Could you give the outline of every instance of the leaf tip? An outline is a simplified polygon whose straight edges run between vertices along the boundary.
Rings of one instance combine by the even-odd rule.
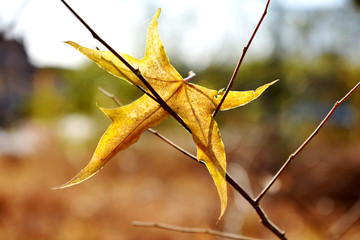
[[[159,17],[161,13],[161,8],[158,8],[158,9],[153,17],[152,24],[150,25],[155,25],[153,24],[157,25],[157,20]]]
[[[158,18],[161,12],[161,8],[158,8],[157,13],[156,11],[156,15]]]
[[[62,185],[51,188],[53,190],[58,190],[74,186],[75,185],[79,184],[90,178],[98,172],[100,168],[99,169],[91,170],[92,169],[88,166],[85,168],[79,173],[69,181]]]
[[[76,184],[69,184],[72,182],[70,181],[62,185],[50,188],[52,189],[50,190],[60,190],[74,185]]]
[[[120,110],[118,110],[122,107],[114,108],[105,108],[101,107],[97,104],[95,105],[109,118],[113,121],[114,121]]]
[[[107,110],[109,109],[107,108],[101,107],[96,101],[96,107],[98,108],[108,116]]]
[[[279,79],[277,79],[273,81],[269,84],[271,85],[281,80]]]
[[[227,193],[225,193],[226,195],[225,197],[226,199],[222,199],[222,197],[220,197],[221,205],[221,207],[220,214],[216,223],[217,224],[220,220],[224,214],[227,207],[227,197]]]
[[[75,49],[79,49],[80,45],[74,42],[70,41],[65,41],[64,43],[69,45],[75,48]]]

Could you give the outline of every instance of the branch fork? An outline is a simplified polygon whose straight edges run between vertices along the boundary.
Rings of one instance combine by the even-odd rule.
[[[286,239],[285,232],[279,229],[266,215],[260,204],[262,199],[280,175],[288,166],[292,161],[305,147],[313,138],[327,121],[339,105],[343,102],[360,86],[360,81],[340,100],[335,103],[333,107],[314,131],[300,146],[294,153],[290,154],[288,158],[273,178],[254,200],[227,172],[226,175],[226,180],[238,193],[242,195],[247,202],[253,207],[260,219],[262,224],[280,239],[284,240]],[[190,130],[183,121],[166,103],[151,86],[149,83],[141,73],[140,69],[135,69],[123,58],[93,31],[67,3],[63,0],[61,0],[64,4],[91,33],[93,37],[101,43],[121,61],[138,77],[147,88],[151,94],[141,88],[140,89],[158,103],[176,119],[187,131],[191,133]],[[213,113],[213,117],[215,117],[234,83],[236,76],[248,49],[266,14],[270,1],[268,0],[264,11],[247,45],[243,48],[243,52],[219,104]],[[151,128],[147,130],[187,156],[199,163],[204,164],[204,162],[199,162],[195,156],[180,147]],[[164,228],[170,230],[179,229],[179,227],[161,224],[134,222],[133,224],[137,226],[155,227]],[[230,238],[226,233],[222,233],[212,230],[187,229],[187,232],[212,234],[213,235]],[[101,88],[98,89],[107,96],[114,100],[117,105],[121,105],[114,95]],[[188,81],[194,77],[196,73],[190,72],[188,77],[183,80]],[[254,238],[248,238],[236,235],[233,239],[240,239],[249,240]]]

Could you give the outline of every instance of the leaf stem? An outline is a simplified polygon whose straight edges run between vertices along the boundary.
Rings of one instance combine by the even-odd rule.
[[[190,71],[188,75],[188,77],[184,78],[183,81],[187,82],[188,81],[197,75],[192,71]]]
[[[261,24],[267,13],[268,5],[269,7],[270,0],[268,0],[264,11],[254,31],[247,44],[243,49],[242,55],[241,56],[239,60],[231,78],[227,86],[224,94],[219,103],[217,107],[213,113],[213,118],[214,118],[220,109],[225,99],[234,83],[236,75],[237,75],[238,71],[249,48]]]
[[[162,108],[163,108],[179,122],[187,131],[191,133],[191,131],[182,119],[178,116],[176,112],[171,109],[169,105],[165,102],[152,86],[149,83],[141,73],[139,69],[136,69],[129,63],[98,35],[76,12],[67,4],[65,0],[60,0],[87,29],[92,35],[92,36],[102,44],[112,53],[129,69],[133,72],[146,87],[151,93],[152,95],[140,88],[143,92],[149,96],[154,100],[160,104]]]
[[[278,178],[281,173],[285,170],[292,161],[306,146],[313,138],[319,131],[340,104],[346,100],[359,86],[360,82],[359,82],[340,100],[335,102],[335,103],[332,108],[321,122],[308,138],[303,142],[297,150],[290,155],[286,161],[275,175],[257,197],[255,200],[255,202],[259,203],[260,201],[267,192]]]

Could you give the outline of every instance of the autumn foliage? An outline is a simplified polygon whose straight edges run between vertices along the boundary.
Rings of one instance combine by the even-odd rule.
[[[217,123],[211,115],[219,103],[224,92],[210,89],[190,83],[182,77],[170,63],[158,33],[158,24],[157,20],[160,14],[160,8],[153,18],[148,30],[145,55],[142,59],[137,59],[125,54],[121,54],[129,63],[141,73],[161,97],[184,121],[189,128],[197,148],[197,160],[204,162],[213,179],[218,191],[221,203],[221,209],[220,218],[223,214],[227,205],[226,166],[226,157],[223,143],[221,139]],[[159,103],[149,96],[145,94],[140,98],[128,105],[112,109],[100,108],[113,122],[101,138],[93,156],[88,165],[77,175],[67,183],[57,188],[65,188],[79,183],[89,178],[99,171],[116,153],[128,147],[137,141],[142,133],[149,128],[155,126],[168,117],[169,113],[164,110]],[[146,87],[133,72],[128,69],[115,55],[108,51],[93,50],[79,45],[73,42],[66,42],[72,46],[110,73],[133,84],[146,89]],[[258,97],[271,85],[277,81],[273,81],[260,87],[253,91],[230,91],[220,109],[225,110],[245,105]]]

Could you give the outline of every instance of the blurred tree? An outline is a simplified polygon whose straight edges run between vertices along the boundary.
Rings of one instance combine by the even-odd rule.
[[[55,71],[51,69],[40,69],[35,72],[33,79],[33,91],[31,95],[29,106],[29,110],[31,114],[31,117],[45,119],[54,119],[54,117],[57,117],[63,113],[63,108],[65,103],[64,98],[59,90],[59,83],[58,78]]]
[[[100,113],[96,106],[98,104],[103,107],[116,107],[113,101],[99,92],[98,87],[102,87],[118,97],[122,104],[126,104],[130,102],[141,94],[137,88],[113,76],[93,63],[90,63],[77,70],[58,69],[58,74],[62,82],[61,93],[66,100],[66,105],[64,108],[64,112],[80,112],[90,114],[95,111],[95,112]]]
[[[360,0],[351,0],[352,4],[356,7],[357,7],[357,11],[358,10],[360,9]]]

